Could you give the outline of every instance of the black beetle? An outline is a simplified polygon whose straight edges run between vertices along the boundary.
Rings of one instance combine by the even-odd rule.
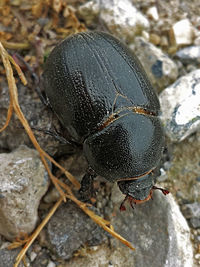
[[[156,189],[153,171],[160,161],[164,144],[164,135],[162,126],[158,116],[160,109],[159,100],[144,70],[136,56],[122,43],[117,39],[109,34],[101,32],[82,32],[69,37],[55,47],[47,59],[42,77],[43,85],[47,98],[53,110],[62,124],[69,132],[72,140],[83,145],[83,152],[88,162],[89,168],[82,181],[81,194],[88,193],[94,177],[99,175],[111,182],[117,182],[120,189],[126,196],[125,200],[129,198],[130,204],[134,203],[143,202],[151,198],[152,189]],[[169,191],[161,189],[165,195]],[[126,209],[122,202],[121,210]]]

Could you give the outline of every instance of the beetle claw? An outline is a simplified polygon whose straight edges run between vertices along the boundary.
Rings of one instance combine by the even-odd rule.
[[[125,211],[126,209],[125,205],[122,203],[120,206],[120,211]]]
[[[125,199],[123,201],[120,206],[120,211],[125,211],[126,209],[125,205],[123,204],[128,200],[130,205],[132,208],[133,210],[134,208],[133,203],[136,204],[137,203],[134,198],[128,195],[126,195]]]
[[[161,190],[164,195],[166,195],[170,193],[167,189],[160,188],[155,186],[153,186],[152,189],[155,190]]]
[[[120,206],[120,211],[125,211],[126,209],[126,208],[124,204],[127,200],[129,196],[127,194]]]
[[[133,202],[136,206],[136,203],[133,198],[129,196],[129,199],[128,197],[130,205],[132,208],[133,209],[134,209]]]

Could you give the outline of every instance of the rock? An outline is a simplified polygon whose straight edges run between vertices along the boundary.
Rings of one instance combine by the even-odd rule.
[[[86,244],[90,246],[94,246],[95,245],[100,244],[105,236],[105,231],[95,223],[78,207],[72,203],[68,203],[61,206],[56,212],[48,224],[48,236],[50,248],[54,253],[58,255],[58,257],[66,260],[72,257],[73,253],[77,250],[82,246]]]
[[[200,259],[200,253],[198,253],[195,255],[195,259]]]
[[[149,7],[146,13],[149,17],[150,18],[154,20],[154,21],[158,21],[159,19],[158,11],[156,6],[152,6],[150,7]]]
[[[35,261],[31,262],[31,267],[47,267],[48,262],[50,258],[51,253],[45,249],[43,248],[39,253],[38,251],[37,257],[33,260]]]
[[[0,267],[13,267],[13,263],[14,263],[17,256],[20,251],[20,249],[10,250],[9,250],[5,248],[0,248]],[[19,267],[23,267],[25,265],[21,262],[19,265]]]
[[[160,94],[159,98],[160,100],[162,113],[161,118],[165,127],[166,133],[173,142],[179,142],[183,140],[192,133],[196,131],[200,128],[200,112],[199,108],[200,104],[200,69],[198,69],[180,78],[173,84],[167,88]]]
[[[47,130],[52,131],[56,128],[59,133],[60,131],[60,126],[57,119],[49,109],[43,105],[38,97],[32,88],[25,87],[19,83],[18,85],[18,95],[20,106],[34,133],[38,141],[42,148],[44,148],[46,152],[52,155],[58,154],[59,146],[59,142],[55,138],[48,134],[43,131]],[[24,145],[24,144],[32,148],[33,146],[29,138],[22,125],[17,118],[17,117],[14,113],[8,126],[4,131],[0,133],[0,150],[4,149],[10,151],[19,147],[20,144]],[[0,91],[0,112],[1,116],[0,121],[0,129],[6,120],[7,115],[7,111],[9,104],[9,92],[7,86],[3,85]],[[41,130],[41,131],[34,130],[34,128]]]
[[[176,53],[176,56],[184,63],[200,63],[200,46],[189,46],[191,47],[187,47],[180,50]]]
[[[178,75],[178,69],[175,63],[166,55],[162,52],[162,50],[156,47],[152,44],[146,41],[142,38],[138,36],[135,40],[135,45],[132,51],[136,53],[136,54],[140,60],[144,68],[154,87],[160,90],[164,88],[174,81],[175,81]]]
[[[157,45],[159,44],[161,40],[160,37],[161,36],[156,35],[158,34],[153,33],[149,35],[151,36],[150,37],[149,40],[152,44]]]
[[[111,221],[115,230],[130,241],[136,249],[135,253],[126,248],[126,252],[129,254],[129,260],[132,260],[134,267],[149,266],[149,261],[151,260],[151,266],[162,267],[169,267],[174,266],[178,267],[187,266],[193,266],[193,251],[190,239],[190,230],[175,201],[171,194],[165,196],[158,192],[154,192],[153,196],[153,200],[140,205],[136,205],[134,210],[130,208],[127,202],[127,210],[124,212],[120,212],[119,209],[120,201],[118,196],[119,192],[116,186],[113,190],[113,200],[116,204],[115,214]],[[117,240],[113,239],[112,243],[117,248],[123,250],[125,249]]]
[[[43,200],[44,200],[44,202],[48,204],[56,202],[60,197],[60,195],[58,191],[54,186],[52,189],[48,191]]]
[[[47,267],[56,267],[56,264],[50,260],[48,263]]]
[[[199,32],[199,36],[196,37],[194,41],[194,45],[199,46],[200,44],[200,34]]]
[[[196,218],[191,218],[189,221],[191,227],[195,229],[198,228],[200,228],[200,218],[198,218],[194,217]]]
[[[193,202],[195,203],[187,204],[183,205],[182,208],[183,216],[184,214],[185,218],[187,218],[192,228],[199,228],[200,226],[200,203],[198,202]]]
[[[168,38],[167,37],[163,35],[164,36],[161,36],[160,44],[162,47],[166,47],[165,48],[169,46]]]
[[[196,202],[193,203],[189,204],[187,204],[183,205],[182,210],[183,214],[185,217],[185,218],[189,219],[193,217],[199,217],[200,219],[200,203]]]
[[[198,68],[196,66],[192,64],[188,64],[186,67],[186,73],[182,74],[185,75],[187,73],[189,73],[196,70]]]
[[[78,12],[79,17],[80,17],[85,20],[84,21],[87,26],[91,26],[96,23],[97,23],[99,14],[100,12],[100,1],[96,0],[91,0],[93,1],[89,1],[78,7],[77,14]]]
[[[78,10],[79,16],[86,21],[86,23],[90,25],[95,18],[98,13],[98,18],[105,27],[112,33],[116,36],[125,41],[129,42],[133,40],[135,36],[139,34],[144,29],[149,28],[149,23],[146,17],[143,15],[133,6],[132,1],[128,0],[109,0],[111,1],[103,0],[92,0],[81,6],[80,6]]]
[[[157,177],[157,181],[159,182],[163,182],[167,180],[168,178],[168,177],[165,170],[162,168],[160,168],[160,175],[161,176]]]
[[[194,30],[192,25],[189,19],[184,19],[177,22],[173,25],[172,30],[176,44],[177,45],[188,45],[192,43],[193,36],[194,34]]]
[[[111,250],[108,246],[102,245],[101,246],[88,248],[84,249],[83,247],[79,252],[78,256],[79,255],[81,257],[75,257],[68,261],[65,265],[65,267],[75,267],[79,266],[84,267],[101,267],[99,266],[106,267],[133,267],[135,266],[132,258],[130,256],[129,258],[129,253],[130,249],[126,247],[120,248],[111,248]]]
[[[150,36],[149,32],[148,32],[144,30],[143,29],[141,36],[145,39],[143,40],[149,41]]]
[[[200,171],[200,166],[199,162],[200,156],[200,131],[182,141],[182,142],[170,144],[170,149],[171,167],[167,170],[165,169],[168,179],[168,183],[172,185],[174,194],[176,194],[176,198],[179,204],[186,204],[196,202],[200,202],[200,183],[196,180],[199,175]],[[169,141],[168,145],[171,140],[167,139]]]
[[[4,238],[0,235],[0,267],[13,267],[13,265],[17,256],[21,249],[19,248],[11,250],[8,250],[7,248],[10,244],[9,242],[5,242]],[[23,263],[21,262],[19,265],[19,267],[24,267]]]
[[[31,251],[30,256],[30,261],[32,262],[36,259],[37,255],[38,254],[33,251]]]
[[[35,228],[38,217],[37,212],[40,200],[47,190],[49,183],[48,178],[43,165],[36,150],[30,149],[25,146],[18,147],[18,149],[11,153],[4,153],[0,154],[0,233],[9,240],[12,240],[17,237],[21,233],[25,233],[29,234]]]

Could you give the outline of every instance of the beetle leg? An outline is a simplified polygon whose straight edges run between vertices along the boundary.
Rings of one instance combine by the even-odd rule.
[[[42,128],[31,127],[32,130],[44,133],[45,134],[52,136],[55,140],[59,141],[62,145],[68,145],[74,149],[74,150],[79,146],[81,145],[73,141],[67,139],[60,134],[62,133],[59,133],[54,127],[54,130],[50,131],[52,130],[40,129]]]
[[[136,206],[136,202],[135,202],[133,197],[129,196],[128,197],[128,198],[130,205],[132,208],[133,209],[134,209],[133,202]]]
[[[120,206],[120,211],[125,211],[126,209],[125,205],[124,204],[128,198],[129,196],[127,194]]]
[[[161,190],[164,195],[170,194],[169,193],[169,191],[165,189],[154,186],[153,185],[152,189],[157,190]]]
[[[49,101],[48,101],[47,97],[43,94],[41,88],[42,90],[42,84],[38,76],[31,66],[24,60],[24,58],[17,53],[16,53],[12,56],[16,63],[17,62],[23,70],[28,72],[30,75],[30,77],[35,88],[34,89],[38,95],[42,103],[46,106],[50,107]]]
[[[82,201],[86,201],[88,200],[94,195],[93,180],[97,175],[92,171],[89,168],[86,173],[82,179],[81,183],[81,187],[79,191],[80,195],[81,195],[81,199]]]

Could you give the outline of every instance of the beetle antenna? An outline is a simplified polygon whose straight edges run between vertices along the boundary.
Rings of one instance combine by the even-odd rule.
[[[161,190],[164,195],[170,194],[169,193],[169,191],[165,189],[154,186],[151,188],[154,190]]]

